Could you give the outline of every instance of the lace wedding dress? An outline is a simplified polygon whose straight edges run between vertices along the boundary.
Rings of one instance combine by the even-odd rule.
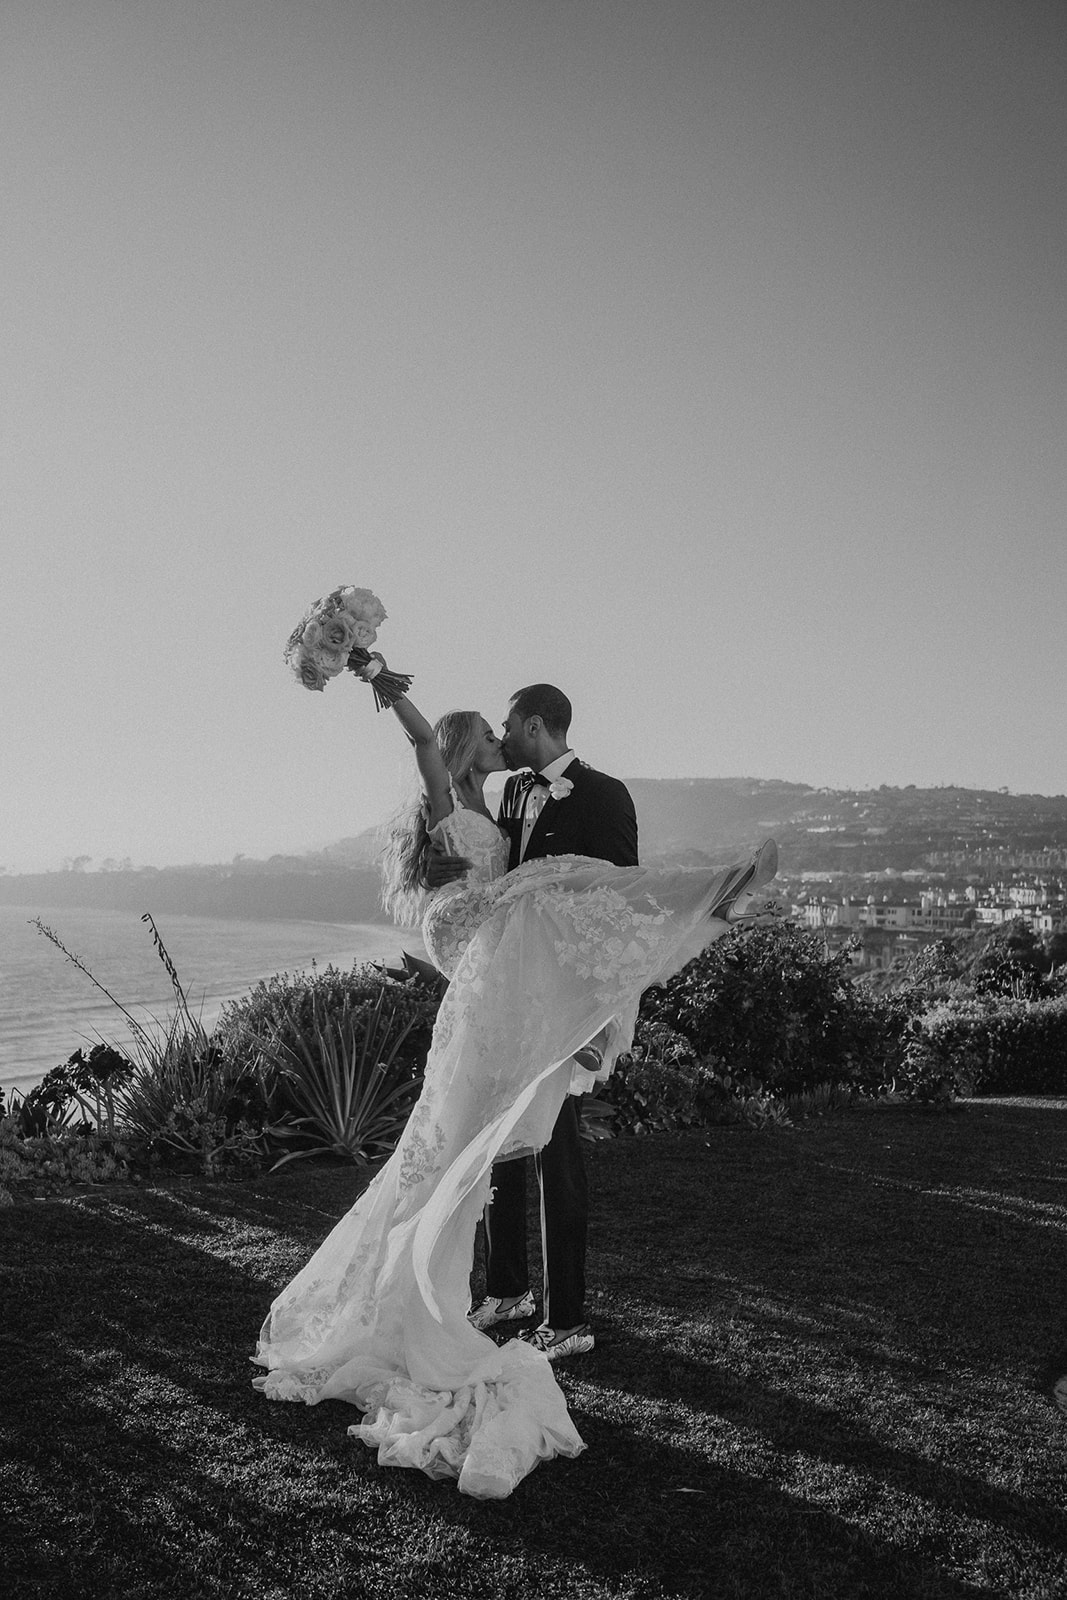
[[[708,919],[739,870],[702,874],[617,866],[587,857],[548,857],[506,873],[507,843],[489,817],[457,806],[436,831],[448,850],[475,863],[467,879],[434,895],[422,923],[429,954],[451,980],[436,1021],[422,1092],[391,1159],[274,1303],[263,1327],[255,1361],[269,1371],[253,1382],[272,1400],[349,1400],[366,1414],[349,1432],[378,1451],[378,1462],[456,1479],[461,1491],[478,1497],[503,1498],[541,1458],[576,1455],[584,1449],[546,1355],[516,1339],[499,1346],[467,1322],[475,1227],[489,1196],[492,1162],[546,1144],[566,1094],[587,1088],[591,1077],[571,1061],[574,1052],[601,1034],[605,1077],[632,1039],[640,997],[727,929],[727,922]]]

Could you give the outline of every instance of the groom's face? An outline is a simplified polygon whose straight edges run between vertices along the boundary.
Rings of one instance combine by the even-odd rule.
[[[535,752],[531,738],[522,719],[513,707],[511,708],[503,725],[501,748],[509,769],[514,771],[532,764]]]

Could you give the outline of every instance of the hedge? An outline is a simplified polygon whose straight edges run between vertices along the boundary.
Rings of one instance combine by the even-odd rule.
[[[1029,1001],[1012,997],[969,997],[946,1001],[931,1008],[916,1019],[908,1052],[909,1059],[929,1072],[938,1069],[953,1076],[957,1087],[979,1094],[1067,1094],[1067,994]]]

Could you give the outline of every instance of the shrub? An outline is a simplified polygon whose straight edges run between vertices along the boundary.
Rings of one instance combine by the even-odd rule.
[[[699,1124],[705,1120],[704,1109],[699,1097],[699,1069],[644,1056],[639,1046],[634,1054],[621,1059],[597,1098],[612,1106],[615,1112],[615,1131],[636,1134],[670,1131]]]
[[[1035,999],[1058,992],[1061,986],[1050,956],[1028,924],[1019,919],[994,928],[961,931],[936,940],[918,952],[899,974],[893,986],[917,1007],[969,995],[990,996],[1002,995],[1018,999]]]
[[[907,1072],[924,1073],[931,1081],[940,1077],[966,1092],[1019,1094],[1067,1093],[1067,995],[1028,1001],[1004,995],[985,998],[973,996],[948,1000],[932,1007],[916,1019],[909,1044]]]
[[[900,1000],[876,994],[853,975],[847,950],[830,955],[818,936],[785,922],[739,932],[717,941],[660,989],[650,991],[642,1002],[637,1038],[643,1042],[652,1027],[666,1027],[687,1040],[695,1061],[718,1062],[731,1081],[778,1098],[811,1092],[823,1084],[846,1084],[860,1093],[879,1094],[891,1083],[902,1059],[908,1011]]]
[[[755,1079],[734,1078],[717,1057],[698,1063],[688,1040],[662,1022],[646,1023],[631,1055],[622,1057],[601,1094],[615,1111],[616,1131],[637,1134],[672,1131],[691,1126],[741,1124],[754,1128],[791,1125],[789,1107],[777,1096],[766,1092]]]

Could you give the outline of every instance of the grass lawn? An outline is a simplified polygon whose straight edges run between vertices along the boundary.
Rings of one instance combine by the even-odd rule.
[[[772,1134],[730,1130],[613,1141],[590,1150],[593,1197],[590,1261],[598,1350],[558,1370],[588,1451],[576,1460],[542,1464],[505,1503],[474,1502],[416,1473],[379,1469],[371,1452],[345,1435],[357,1413],[335,1401],[316,1408],[267,1403],[251,1389],[248,1357],[268,1302],[353,1198],[352,1170],[303,1164],[238,1185],[185,1181],[82,1192],[21,1203],[0,1212],[2,1410],[0,1592],[13,1597],[449,1597],[802,1596],[912,1599],[980,1594],[1049,1600],[1067,1594],[1067,1417],[1052,1404],[1050,1386],[1067,1364],[1067,1106],[976,1103],[951,1116],[885,1107]]]

